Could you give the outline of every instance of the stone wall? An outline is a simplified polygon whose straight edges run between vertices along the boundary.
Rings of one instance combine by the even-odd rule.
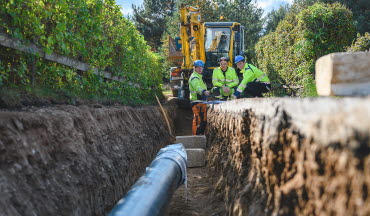
[[[208,112],[208,161],[218,180],[216,191],[223,195],[230,215],[370,215],[370,98],[355,98],[335,99],[331,98],[299,99],[282,98],[260,99],[255,98],[232,101],[216,106]]]
[[[121,106],[107,108],[100,105],[94,106],[70,106],[64,105],[51,108],[36,108],[26,111],[0,111],[0,215],[24,216],[31,215],[105,215],[128,190],[134,182],[145,170],[160,149],[173,141],[169,134],[167,126],[159,108],[155,107],[136,108]],[[174,106],[166,111],[174,113]]]

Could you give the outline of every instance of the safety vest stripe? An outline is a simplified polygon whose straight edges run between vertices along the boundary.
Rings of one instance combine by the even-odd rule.
[[[267,75],[263,74],[258,78],[257,79],[256,81],[259,81]]]
[[[206,102],[203,100],[193,100],[191,101],[192,103],[197,102]]]

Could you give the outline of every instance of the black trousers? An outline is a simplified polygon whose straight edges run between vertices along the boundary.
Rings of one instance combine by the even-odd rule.
[[[271,84],[268,84],[260,82],[249,82],[243,92],[241,97],[263,97],[262,93],[264,93],[269,92],[271,88]]]

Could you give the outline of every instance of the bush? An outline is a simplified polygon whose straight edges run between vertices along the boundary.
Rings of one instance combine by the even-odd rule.
[[[40,85],[46,86],[56,89],[67,89],[85,95],[123,98],[127,100],[140,100],[145,103],[153,99],[153,93],[159,93],[162,79],[160,57],[151,51],[149,47],[130,21],[124,18],[114,0],[99,1],[61,0],[47,0],[43,1],[33,0],[26,1],[18,0],[2,1],[0,5],[0,17],[3,27],[0,31],[4,31],[12,37],[44,47],[46,54],[55,53],[73,58],[86,63],[94,67],[111,72],[113,75],[127,78],[124,83],[108,80],[91,72],[83,72],[52,62],[47,61],[36,56],[5,48],[0,48],[0,85],[11,87],[22,87]],[[130,87],[129,82],[138,83],[142,88]]]
[[[267,72],[273,83],[273,86],[277,86],[274,92],[274,96],[282,96],[287,93],[282,89],[281,84],[289,86],[302,86],[304,91],[300,91],[298,96],[313,96],[317,95],[311,90],[316,88],[313,83],[314,77],[314,63],[320,57],[329,53],[344,51],[354,38],[355,28],[352,18],[352,13],[346,8],[338,3],[332,4],[327,4],[317,3],[303,10],[299,14],[290,13],[280,22],[275,32],[269,34],[260,39],[256,46],[257,61],[260,68]]]
[[[351,45],[353,46],[348,47],[347,51],[350,52],[366,51],[370,51],[370,35],[367,31],[362,37],[359,33],[357,36],[356,41]]]

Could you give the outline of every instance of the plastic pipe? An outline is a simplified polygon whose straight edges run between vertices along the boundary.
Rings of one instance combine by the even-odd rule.
[[[182,144],[173,144],[161,149],[149,167],[147,167],[145,174],[137,181],[124,198],[120,200],[109,214],[109,216],[148,216],[163,215],[175,190],[186,181],[186,167],[187,157],[185,149]]]

